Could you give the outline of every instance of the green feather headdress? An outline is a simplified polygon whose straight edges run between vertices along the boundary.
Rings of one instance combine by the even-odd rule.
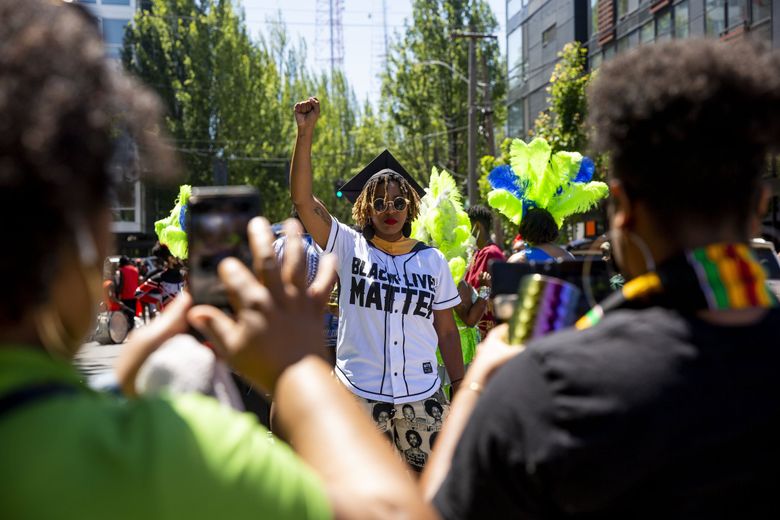
[[[188,207],[188,203],[191,193],[191,186],[187,185],[182,185],[179,190],[179,194],[176,200],[175,205],[168,217],[155,222],[155,231],[158,237],[160,243],[168,247],[172,255],[180,259],[187,259],[188,255],[188,243],[186,229],[186,216]]]
[[[475,240],[471,233],[471,226],[469,218],[462,205],[462,197],[452,176],[444,170],[439,171],[433,167],[429,184],[421,201],[419,217],[412,223],[412,238],[437,247],[447,259],[451,273],[456,284],[464,277],[470,257],[475,248]]]
[[[510,149],[510,165],[497,166],[488,176],[488,181],[493,189],[488,195],[488,204],[511,220],[514,224],[519,225],[526,210],[536,207],[547,209],[560,228],[565,218],[573,214],[585,212],[589,210],[608,194],[608,186],[604,183],[591,180],[595,170],[593,161],[577,152],[561,151],[551,155],[551,146],[543,139],[537,138],[528,143],[516,138],[512,141]]]

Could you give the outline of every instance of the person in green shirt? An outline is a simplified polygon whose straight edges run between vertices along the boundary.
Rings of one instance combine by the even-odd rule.
[[[129,165],[162,179],[176,170],[176,162],[161,138],[160,100],[106,62],[98,25],[81,7],[56,0],[0,0],[0,205],[4,241],[15,252],[0,254],[0,271],[6,275],[0,305],[0,518],[211,518],[434,518],[403,466],[348,393],[333,380],[320,343],[322,310],[335,274],[333,261],[324,258],[319,277],[306,289],[299,227],[290,222],[284,266],[275,261],[268,222],[255,219],[248,230],[257,268],[254,273],[235,260],[224,260],[219,271],[235,305],[234,319],[211,307],[195,307],[184,293],[153,323],[136,332],[125,346],[116,370],[126,397],[98,393],[85,386],[70,362],[91,325],[101,293],[100,263],[110,250],[112,217],[109,201],[113,175],[127,158],[121,147],[132,141],[140,162]],[[254,384],[272,391],[278,407],[279,434],[290,443],[269,441],[267,432],[250,415],[237,413],[204,396],[136,397],[134,383],[139,364],[162,342],[186,330],[191,324],[211,338],[221,355]]]

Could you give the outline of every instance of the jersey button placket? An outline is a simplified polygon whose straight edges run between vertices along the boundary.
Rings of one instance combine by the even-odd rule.
[[[402,343],[402,313],[399,312],[399,307],[404,303],[396,301],[393,306],[393,313],[390,317],[390,322],[389,339],[391,342],[390,347],[390,368],[393,375],[392,380],[394,391],[394,395],[402,395],[406,394],[402,379],[403,356]]]

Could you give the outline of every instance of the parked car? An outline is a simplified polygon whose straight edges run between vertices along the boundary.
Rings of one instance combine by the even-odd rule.
[[[576,239],[563,246],[566,250],[576,257],[581,258],[588,257],[601,258],[602,254],[600,247],[603,242],[606,241],[606,237],[602,235],[603,236]]]
[[[751,241],[751,245],[755,253],[758,260],[764,268],[767,274],[767,282],[770,288],[775,295],[780,299],[780,260],[772,242],[760,238],[756,238]]]

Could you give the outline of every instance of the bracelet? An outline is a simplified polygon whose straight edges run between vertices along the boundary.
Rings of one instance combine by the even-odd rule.
[[[483,385],[475,381],[471,381],[467,386],[466,388],[475,392],[476,394],[481,395],[484,389]]]

